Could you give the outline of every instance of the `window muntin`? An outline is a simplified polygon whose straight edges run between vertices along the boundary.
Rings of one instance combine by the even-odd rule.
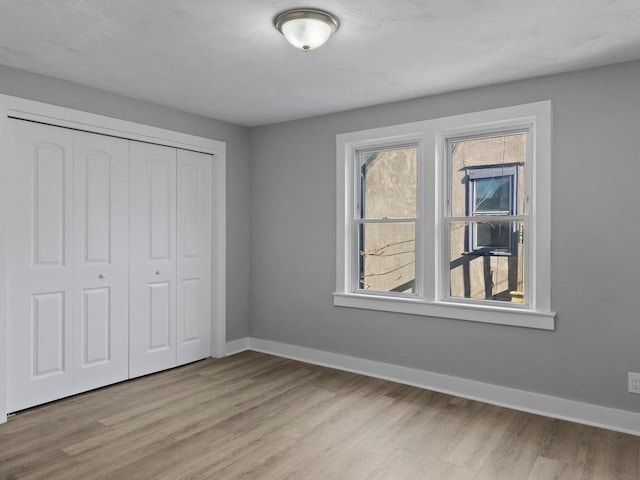
[[[525,212],[527,145],[529,129],[519,131],[499,130],[473,137],[456,137],[446,139],[449,180],[446,192],[448,209],[445,215],[445,222],[449,224],[445,242],[448,254],[448,290],[446,298],[452,300],[471,300],[491,303],[506,302],[521,305],[527,298],[526,292],[524,231],[527,223]]]
[[[402,145],[356,151],[357,165],[360,173],[356,218],[358,244],[357,281],[359,290],[370,292],[383,292],[397,294],[414,294],[416,273],[416,247],[417,167],[418,148],[414,145]]]

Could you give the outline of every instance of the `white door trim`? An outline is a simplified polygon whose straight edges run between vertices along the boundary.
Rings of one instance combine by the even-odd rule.
[[[8,118],[13,118],[37,122],[89,132],[201,152],[213,155],[212,196],[213,227],[212,250],[212,357],[223,357],[226,353],[226,176],[226,144],[223,142],[109,117],[6,95],[0,95],[0,252],[6,252],[6,216],[7,200],[4,186],[9,180],[5,176],[7,157],[4,139]],[[7,388],[7,339],[6,298],[7,278],[5,254],[0,254],[0,423],[5,423],[7,412],[6,404]]]

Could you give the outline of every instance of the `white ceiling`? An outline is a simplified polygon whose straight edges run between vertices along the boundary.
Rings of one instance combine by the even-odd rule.
[[[0,64],[59,78],[246,126],[265,124],[443,92],[607,64],[640,58],[640,0],[323,0],[53,0],[0,0]],[[326,45],[309,53],[295,50],[272,26],[272,18],[283,9],[304,6],[326,9],[340,17],[341,27]]]

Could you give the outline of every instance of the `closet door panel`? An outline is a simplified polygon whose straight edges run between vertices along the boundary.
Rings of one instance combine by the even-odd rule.
[[[121,139],[82,132],[75,132],[74,178],[74,191],[75,195],[74,218],[75,245],[74,254],[74,306],[73,339],[74,361],[74,393],[125,380],[128,376],[129,300],[129,142]]]
[[[176,149],[137,142],[130,142],[131,207],[130,232],[131,236],[130,335],[130,356],[129,375],[134,377],[176,366]]]
[[[72,394],[72,353],[71,349],[73,226],[73,131],[19,120],[9,120],[6,136],[8,146],[7,173],[11,179],[7,184],[7,198],[12,200],[7,209],[7,249],[12,254],[7,256],[8,289],[7,295],[8,331],[7,353],[8,411],[16,411]]]
[[[212,200],[211,194],[212,156],[190,151],[178,150],[177,155],[178,194],[177,211],[177,275],[178,279],[177,302],[177,361],[179,365],[208,357],[211,353],[211,254]]]
[[[147,323],[149,342],[147,346],[147,352],[157,352],[171,349],[172,343],[172,291],[172,282],[148,282],[148,289],[149,307],[147,313]]]
[[[75,356],[80,360],[80,369],[86,369],[114,361],[111,345],[119,342],[113,342],[110,334],[113,330],[113,322],[111,311],[114,305],[111,296],[111,288],[104,288],[82,289],[80,327],[79,332],[82,338],[77,342],[79,355]]]
[[[38,378],[56,376],[65,372],[65,303],[64,292],[32,294],[31,343],[31,349],[33,357],[33,377]]]

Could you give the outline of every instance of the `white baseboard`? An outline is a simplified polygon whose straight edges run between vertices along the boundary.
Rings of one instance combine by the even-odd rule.
[[[227,343],[227,352],[237,353],[246,350],[256,351],[387,380],[522,411],[640,436],[640,413],[600,406],[471,380],[400,366],[277,342],[253,338],[244,338]]]
[[[248,337],[244,337],[239,339],[233,340],[226,343],[226,356],[233,355],[244,351],[249,350],[250,338]]]

